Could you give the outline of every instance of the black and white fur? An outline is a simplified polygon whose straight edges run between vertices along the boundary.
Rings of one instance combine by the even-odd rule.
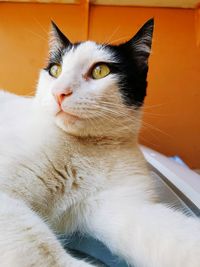
[[[149,20],[131,40],[123,44],[115,46],[88,41],[82,43],[72,44],[53,23],[48,67],[41,71],[35,98],[28,99],[3,92],[0,93],[0,214],[0,267],[32,267],[36,266],[51,267],[88,267],[92,264],[75,259],[65,252],[57,240],[55,233],[72,233],[76,231],[89,234],[100,240],[130,264],[140,267],[200,267],[200,221],[182,214],[156,202],[157,193],[154,187],[145,161],[138,147],[137,139],[141,122],[142,106],[146,93],[148,64],[153,28],[153,20]],[[102,79],[95,80],[89,75],[91,67],[100,62],[104,62],[110,67],[111,73]],[[51,65],[57,63],[62,64],[62,74],[57,78],[52,77],[49,72]],[[55,94],[66,94],[60,106],[55,99]],[[70,96],[65,93],[70,89]]]

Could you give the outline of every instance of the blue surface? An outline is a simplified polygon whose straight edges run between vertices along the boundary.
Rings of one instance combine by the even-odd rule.
[[[130,266],[124,261],[117,256],[111,253],[109,249],[103,244],[95,239],[89,236],[84,236],[78,233],[76,233],[69,237],[61,237],[61,241],[66,249],[71,251],[71,253],[79,258],[83,259],[87,259],[95,263],[96,262],[102,266],[113,267],[126,267]]]

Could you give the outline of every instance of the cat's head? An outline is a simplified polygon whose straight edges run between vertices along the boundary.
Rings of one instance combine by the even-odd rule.
[[[36,99],[41,106],[45,107],[46,111],[54,117],[56,124],[68,133],[80,136],[107,136],[133,134],[137,134],[140,125],[141,109],[146,94],[148,65],[148,59],[151,48],[154,20],[150,19],[143,26],[132,39],[119,45],[99,44],[89,41],[77,43],[71,43],[68,39],[58,28],[53,22],[52,27],[49,58],[47,67],[41,71],[36,95]]]

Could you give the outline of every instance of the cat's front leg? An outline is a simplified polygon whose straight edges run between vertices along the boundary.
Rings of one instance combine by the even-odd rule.
[[[30,209],[22,201],[14,199],[3,193],[0,193],[0,266],[3,267],[93,267],[89,263],[75,259],[67,253],[64,250],[49,227]]]
[[[168,208],[160,204],[147,203],[139,201],[131,202],[125,194],[122,198],[112,197],[113,192],[107,192],[101,199],[93,210],[87,224],[89,233],[94,236],[105,244],[115,253],[127,261],[131,266],[144,267],[200,267],[200,219],[189,217],[181,213]]]

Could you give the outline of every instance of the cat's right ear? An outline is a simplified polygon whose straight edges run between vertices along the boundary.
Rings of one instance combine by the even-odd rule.
[[[140,69],[145,69],[148,64],[148,60],[151,50],[152,41],[154,25],[154,19],[152,18],[146,22],[135,35],[134,37],[127,42],[121,45],[121,47],[125,48],[126,50],[133,59],[133,60],[137,62]]]
[[[62,32],[58,27],[52,20],[51,23],[50,40],[49,42],[50,46],[50,51],[54,51],[57,50],[62,51],[62,50],[72,46],[72,44],[69,40]]]

